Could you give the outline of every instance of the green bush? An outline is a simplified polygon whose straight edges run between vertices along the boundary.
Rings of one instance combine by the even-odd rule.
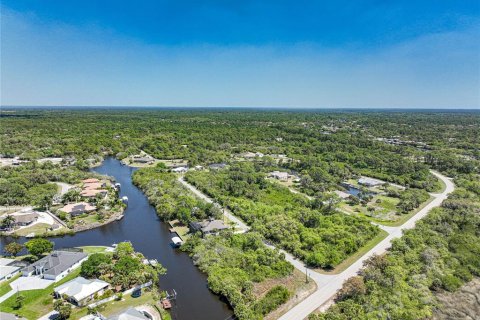
[[[257,302],[254,306],[254,310],[257,314],[266,315],[274,310],[287,301],[291,297],[291,293],[285,286],[278,285],[269,290],[265,296]]]

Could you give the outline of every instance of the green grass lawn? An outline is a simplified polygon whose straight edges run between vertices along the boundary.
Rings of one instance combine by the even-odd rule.
[[[13,289],[10,287],[10,283],[17,279],[22,275],[19,273],[10,279],[6,281],[3,281],[0,285],[0,297],[4,295]]]
[[[396,214],[397,210],[396,206],[399,204],[399,199],[382,195],[377,195],[365,206],[359,205],[352,206],[345,202],[342,203],[340,207],[346,213],[358,215],[366,217],[370,219],[375,219],[381,221],[392,221],[392,219],[398,219]],[[375,209],[373,212],[368,211],[369,206]],[[381,201],[378,204],[377,201]]]
[[[88,254],[98,253],[102,253],[105,252],[108,247],[104,246],[81,246],[83,247],[78,247],[82,249],[83,249],[84,252]]]
[[[393,221],[385,221],[373,219],[371,220],[386,226],[394,226],[392,227],[400,226],[410,219],[412,217],[421,210],[428,204],[435,199],[431,196],[428,200],[423,203],[417,208],[406,214],[401,214],[397,220]]]
[[[399,226],[403,224],[422,209],[435,198],[431,197],[417,208],[406,214],[397,214],[393,215],[393,213],[398,211],[396,207],[400,199],[380,195],[376,195],[370,203],[365,207],[359,205],[351,206],[344,202],[341,203],[340,207],[340,211],[349,214],[359,215],[379,224],[387,226]],[[369,206],[376,207],[375,216],[373,216],[367,209]],[[376,199],[381,199],[381,203],[376,203]],[[392,216],[394,220],[391,219]]]
[[[366,253],[376,246],[380,242],[388,236],[387,232],[383,230],[380,230],[379,234],[371,240],[364,246],[352,255],[351,255],[343,261],[332,270],[327,271],[323,269],[315,269],[316,272],[323,274],[338,274],[344,271]]]
[[[44,289],[38,290],[21,291],[19,294],[23,295],[25,298],[23,306],[19,309],[15,309],[15,304],[16,294],[0,304],[0,311],[4,312],[17,314],[28,319],[36,319],[53,310],[53,297],[52,295],[54,287],[58,286],[73,279],[78,276],[80,272],[80,268],[79,267],[63,279],[51,285]]]
[[[439,187],[440,188],[436,188],[438,189],[434,191],[437,193],[441,193],[446,190],[446,185],[443,180],[437,178],[438,183]]]

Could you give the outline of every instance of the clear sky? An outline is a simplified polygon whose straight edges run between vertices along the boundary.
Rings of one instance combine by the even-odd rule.
[[[1,105],[59,106],[214,106],[275,107],[309,107],[480,108],[480,0],[423,0],[329,1],[235,0],[173,1],[69,0],[1,0]]]

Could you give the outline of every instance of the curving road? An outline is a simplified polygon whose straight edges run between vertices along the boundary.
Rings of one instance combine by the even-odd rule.
[[[364,261],[376,254],[377,255],[385,253],[390,246],[393,239],[401,237],[403,230],[411,229],[415,226],[416,222],[424,217],[434,208],[440,206],[443,201],[447,198],[450,193],[454,191],[454,184],[450,179],[436,172],[430,171],[437,177],[445,183],[446,187],[441,193],[435,194],[430,194],[435,198],[429,203],[414,216],[407,221],[402,225],[398,227],[381,227],[388,232],[388,236],[349,267],[344,271],[337,275],[324,275],[312,272],[310,276],[317,284],[317,291],[312,294],[305,299],[279,318],[279,320],[297,320],[306,318],[311,313],[331,300],[338,290],[342,288],[343,282],[349,278],[356,275],[362,268]],[[302,265],[302,269],[304,270],[303,264],[297,261],[297,265],[293,264],[298,268],[298,264]]]
[[[417,221],[425,217],[432,209],[441,205],[441,204],[455,188],[451,179],[437,172],[431,171],[431,173],[444,182],[446,186],[442,193],[430,194],[435,198],[401,226],[393,227],[379,226],[388,233],[388,236],[346,269],[345,271],[335,275],[330,275],[320,274],[308,269],[308,275],[317,285],[317,290],[301,302],[281,316],[278,320],[297,320],[306,318],[311,313],[319,308],[328,304],[339,289],[341,289],[344,281],[358,273],[362,269],[364,261],[374,255],[379,255],[385,253],[390,246],[393,239],[401,237],[404,230],[410,229],[414,227]],[[185,186],[200,198],[210,203],[214,202],[212,199],[184,180],[182,176],[177,180]],[[285,254],[285,259],[301,272],[305,272],[307,269],[303,262],[296,259],[290,254],[281,249],[279,250]],[[244,232],[248,231],[249,227],[236,217],[227,209],[224,210],[229,219],[237,223],[237,227]],[[268,247],[275,248],[271,244],[267,244]]]

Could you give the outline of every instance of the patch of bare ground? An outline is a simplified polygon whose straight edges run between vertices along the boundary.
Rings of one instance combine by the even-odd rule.
[[[480,278],[475,278],[455,292],[453,293],[447,292],[443,292],[436,295],[440,305],[434,312],[433,319],[438,320],[456,319],[461,320],[471,320],[480,319]]]
[[[284,304],[264,317],[265,320],[270,320],[277,319],[286,312],[315,291],[317,287],[314,281],[310,279],[307,284],[305,280],[305,275],[296,269],[295,268],[293,274],[287,277],[276,279],[270,279],[254,285],[253,292],[257,299],[262,298],[269,290],[278,285],[284,285],[292,294],[291,298]]]

